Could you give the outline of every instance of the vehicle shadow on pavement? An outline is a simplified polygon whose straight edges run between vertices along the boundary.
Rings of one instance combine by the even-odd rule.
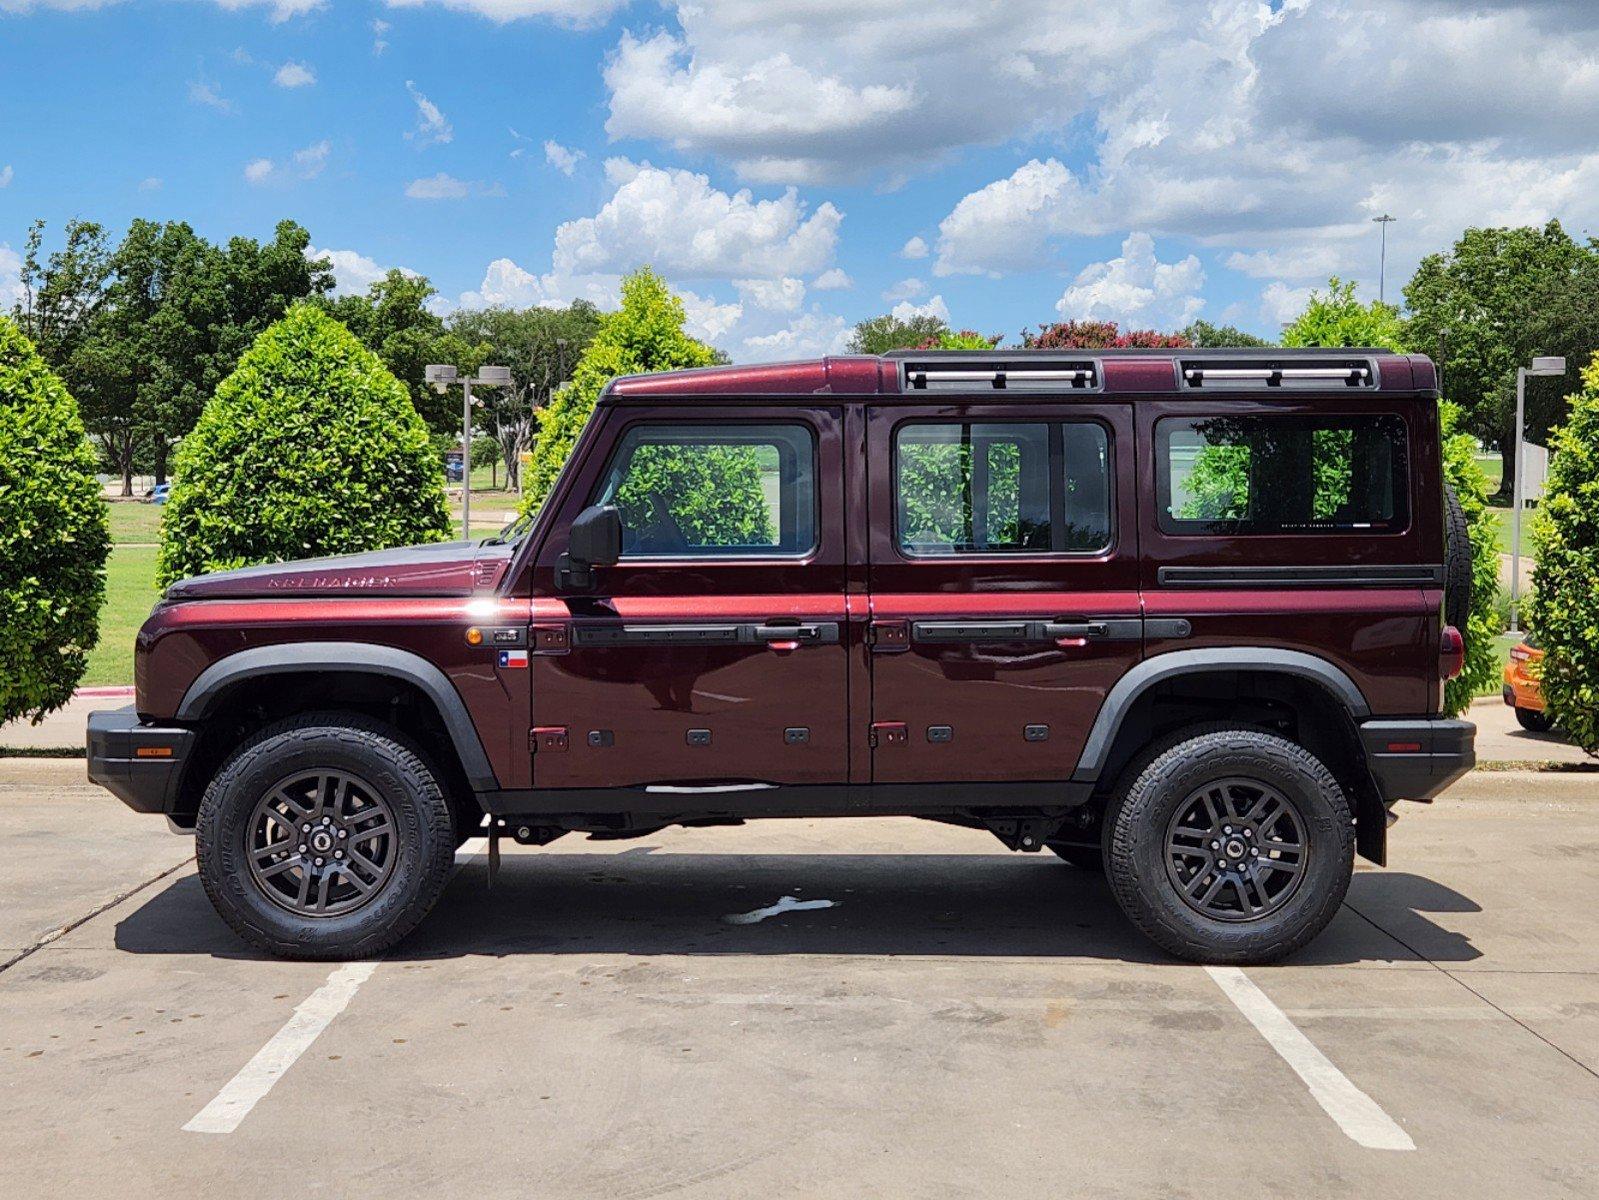
[[[507,854],[491,888],[484,857],[468,861],[422,926],[387,957],[400,960],[552,954],[713,955],[826,954],[1072,958],[1145,963],[1172,962],[1129,925],[1100,875],[1075,869],[1049,856],[900,854],[663,854],[639,847],[616,853]],[[1475,902],[1431,880],[1402,873],[1357,873],[1346,905],[1326,932],[1291,961],[1329,964],[1380,961],[1467,961],[1480,956],[1467,939],[1429,922],[1425,912],[1479,912]],[[257,958],[216,916],[192,873],[154,894],[117,925],[115,945],[129,953]],[[787,896],[811,906],[754,917]]]

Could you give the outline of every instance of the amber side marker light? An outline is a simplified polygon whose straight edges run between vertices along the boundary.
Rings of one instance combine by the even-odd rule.
[[[471,627],[466,630],[465,637],[469,645],[476,646],[481,645],[484,639],[482,630],[477,627]]]
[[[142,746],[135,749],[135,756],[139,758],[170,758],[173,754],[173,748],[165,746]]]

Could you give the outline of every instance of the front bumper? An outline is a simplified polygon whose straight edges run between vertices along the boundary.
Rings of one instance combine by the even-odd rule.
[[[1359,727],[1371,775],[1384,802],[1403,800],[1431,800],[1476,765],[1474,742],[1476,726],[1468,721],[1445,719],[1370,720]]]
[[[90,712],[87,730],[87,767],[89,780],[106,788],[135,811],[147,813],[171,813],[176,802],[183,771],[193,746],[195,735],[190,729],[142,723],[133,705],[121,709]]]

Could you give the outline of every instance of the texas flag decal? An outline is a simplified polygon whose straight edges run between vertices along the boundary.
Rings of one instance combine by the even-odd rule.
[[[501,650],[498,655],[498,666],[503,669],[528,669],[528,652],[524,650]]]

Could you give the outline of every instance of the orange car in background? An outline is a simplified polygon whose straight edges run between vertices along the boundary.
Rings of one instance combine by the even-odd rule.
[[[1533,732],[1547,732],[1554,724],[1546,711],[1540,685],[1535,672],[1529,669],[1542,660],[1544,653],[1530,634],[1511,650],[1503,675],[1504,682],[1502,692],[1504,702],[1513,708],[1518,722],[1523,728]]]

